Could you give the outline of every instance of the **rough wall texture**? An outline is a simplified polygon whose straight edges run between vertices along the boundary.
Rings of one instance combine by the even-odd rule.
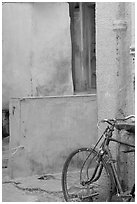
[[[50,159],[53,152],[53,162],[58,150],[52,152],[49,151],[55,141],[60,145],[58,149],[62,150],[62,146],[66,150],[67,145],[66,142],[70,145],[79,143],[80,145],[86,142],[93,142],[88,138],[87,140],[83,139],[85,134],[87,135],[91,132],[96,130],[94,126],[96,122],[96,112],[98,109],[98,119],[115,117],[117,116],[121,117],[130,114],[134,114],[134,110],[133,75],[134,74],[132,60],[130,53],[132,23],[131,16],[131,3],[106,3],[96,3],[96,50],[97,88],[97,110],[95,102],[89,100],[89,104],[84,106],[79,102],[85,99],[75,98],[74,96],[74,100],[78,99],[78,103],[71,105],[68,101],[62,101],[60,97],[53,106],[41,99],[26,100],[26,102],[22,101],[20,106],[20,100],[17,100],[17,108],[15,103],[17,118],[14,114],[13,102],[12,101],[11,114],[11,120],[12,124],[11,129],[12,133],[11,142],[11,149],[18,146],[22,145],[13,160],[10,164],[12,174],[16,168],[14,167],[18,166],[16,174],[11,176],[15,177],[21,170],[29,174],[36,171],[37,172],[43,171],[42,160],[48,155]],[[56,56],[63,56],[67,53],[56,49],[60,44],[67,47],[69,44],[65,45],[63,38],[60,39],[60,34],[55,33],[55,36],[58,36],[59,41],[54,38],[54,33],[49,32],[49,42],[46,36],[44,43],[40,40],[46,35],[47,27],[51,32],[52,22],[48,23],[49,19],[47,20],[46,29],[40,19],[47,14],[49,10],[46,13],[42,11],[40,4],[30,4],[33,12],[31,12],[33,25],[31,31],[33,35],[32,39],[29,39],[32,45],[31,50],[28,54],[29,62],[29,73],[26,78],[26,96],[35,94],[39,96],[41,95],[58,94],[62,93],[66,84],[65,93],[69,93],[66,90],[71,90],[71,82],[69,86],[64,82],[65,77],[67,76],[69,80],[65,80],[70,82],[70,75],[66,75],[66,70],[64,67],[69,67],[67,60],[62,61],[62,58]],[[41,161],[41,164],[35,163],[34,159],[32,163],[30,162],[29,158],[35,158],[37,160]],[[115,147],[112,148],[114,154],[119,150]],[[46,51],[46,47],[51,49],[50,53]],[[20,76],[18,72],[14,72],[15,76]],[[32,145],[30,151],[27,142]],[[85,107],[90,107],[89,110],[85,111]],[[23,160],[25,164],[25,168],[22,167]],[[48,144],[47,149],[45,151],[45,145]],[[54,19],[52,24],[56,25]],[[62,67],[62,69],[55,69],[58,67]],[[62,79],[60,73],[64,76]],[[64,135],[67,136],[64,141]],[[76,139],[74,142],[71,138]],[[60,22],[59,26],[63,26]],[[37,166],[41,168],[33,168]],[[63,86],[60,86],[62,81]],[[134,160],[133,155],[131,160]],[[37,100],[42,100],[41,102]]]
[[[72,85],[71,72],[71,50],[70,33],[69,16],[68,3],[5,3],[3,6],[3,50],[3,109],[8,108],[9,100],[12,97],[38,96],[68,94],[71,94],[73,89]]]
[[[120,3],[118,4],[117,15],[117,23],[115,27],[116,41],[116,47],[117,53],[116,51],[116,56],[118,71],[118,83],[117,104],[117,116],[124,116],[130,114],[134,114],[134,68],[133,64],[134,64],[132,57],[130,54],[130,49],[133,40],[132,33],[135,28],[133,24],[132,11],[133,13],[132,4],[134,3]]]
[[[97,91],[98,111],[98,115],[99,119],[106,118],[114,117],[116,112],[116,103],[117,97],[116,99],[117,91],[117,73],[118,69],[116,65],[116,57],[115,38],[115,34],[113,30],[113,21],[115,20],[116,16],[117,7],[117,3],[106,3],[102,2],[104,3],[97,3],[96,6],[96,54],[97,86]]]
[[[55,97],[35,98],[13,99],[10,104],[10,119],[11,127],[10,148],[9,169],[9,173],[12,178],[15,177],[28,176],[34,174],[38,174],[56,172],[61,172],[65,160],[69,153],[73,150],[78,147],[85,146],[90,147],[90,145],[95,143],[97,139],[97,132],[96,128],[97,120],[96,114],[97,110],[96,103],[96,95],[88,95],[86,96],[77,96]]]
[[[96,50],[97,78],[97,89],[98,101],[99,113],[98,111],[99,118],[106,117],[124,116],[128,114],[133,114],[134,112],[134,62],[132,57],[130,54],[130,47],[132,43],[134,36],[134,23],[132,17],[133,10],[132,7],[132,3],[118,3],[120,2],[112,3],[106,3],[97,3],[96,10],[96,40],[97,46]]]
[[[121,118],[134,113],[134,61],[133,56],[130,55],[130,47],[134,40],[134,17],[132,16],[134,12],[134,7],[133,3],[118,2],[114,3],[101,3],[96,3],[96,39],[97,47],[96,45],[97,83],[97,89],[98,117],[99,119],[106,118],[113,118],[117,117]],[[124,169],[125,165],[125,162],[129,161],[129,156],[124,156],[125,160],[122,162],[123,155],[120,151],[120,147],[112,144],[112,149],[114,156],[118,156],[119,163],[120,165],[119,169],[120,169],[119,173],[121,181],[126,183],[124,185],[129,187],[129,181],[132,177],[132,184],[134,181],[134,155],[131,155],[132,165],[132,173],[131,170],[131,165],[127,166],[126,164],[126,170]],[[121,140],[123,140],[123,135],[117,134],[116,133],[116,137]],[[130,137],[126,137],[126,141],[130,141]],[[131,134],[132,139],[132,143],[134,143],[134,138]],[[126,179],[127,175],[129,177]]]

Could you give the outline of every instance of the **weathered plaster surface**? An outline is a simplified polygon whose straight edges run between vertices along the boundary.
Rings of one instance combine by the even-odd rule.
[[[98,111],[98,115],[99,119],[106,118],[114,117],[115,116],[116,108],[116,103],[117,97],[116,99],[117,89],[117,73],[118,69],[116,65],[116,61],[115,40],[115,34],[113,30],[113,22],[115,19],[115,17],[117,9],[117,3],[100,3],[100,2],[96,4],[96,53],[97,85],[97,95]]]
[[[134,40],[134,20],[132,15],[133,11],[133,7],[132,3],[119,2],[107,3],[102,3],[98,2],[96,8],[96,41],[97,45],[96,49],[97,79],[97,97],[98,117],[99,119],[106,118],[114,118],[118,117],[121,118],[131,114],[135,114],[134,111],[135,104],[134,103],[134,65],[133,56],[130,55],[130,47]],[[129,161],[129,156],[125,155],[124,157],[116,145],[112,144],[112,151],[119,161],[120,165],[120,170],[119,175],[121,176],[121,180],[125,181],[124,185],[129,187],[129,183],[134,182],[134,155],[132,154],[130,159],[132,162]],[[123,140],[123,135],[119,134],[115,136],[122,140]],[[133,144],[134,142],[134,138],[131,134]],[[125,170],[125,163],[128,162],[128,163]],[[130,164],[133,167],[131,172]],[[130,142],[130,138],[126,140]],[[131,177],[132,182],[129,182]],[[124,159],[122,162],[122,158]]]
[[[74,147],[83,145],[84,146],[95,142],[96,138],[96,123],[97,121],[96,114],[98,110],[98,119],[107,118],[119,117],[130,114],[134,114],[134,106],[133,102],[134,98],[133,88],[133,84],[134,64],[132,64],[132,58],[130,54],[131,36],[133,37],[131,26],[131,4],[115,2],[111,3],[96,3],[96,52],[97,86],[97,108],[96,101],[84,96],[79,97],[55,98],[56,97],[17,100],[18,107],[17,116],[11,115],[11,132],[11,150],[16,147],[18,151],[11,155],[9,166],[11,176],[29,175],[33,173],[40,173],[46,170],[50,170],[54,167],[62,166],[64,160],[69,151]],[[31,88],[25,90],[30,90],[28,95],[35,93],[38,95],[58,94],[63,93],[64,82],[64,78],[60,78],[60,73],[66,76],[67,61],[61,61],[61,65],[58,63],[57,56],[61,56],[60,51],[56,52],[52,52],[56,48],[55,45],[60,46],[52,36],[55,33],[50,33],[49,41],[45,41],[44,48],[41,40],[45,34],[46,28],[52,29],[52,22],[44,29],[42,22],[38,25],[42,15],[47,15],[47,13],[42,14],[39,7],[34,4],[31,15],[34,17],[32,33],[35,33],[32,39],[33,51],[31,54],[31,64]],[[112,149],[114,154],[119,153],[119,150],[113,145]],[[46,53],[46,46],[51,49],[50,53]],[[50,60],[53,56],[54,61],[44,59],[45,55]],[[13,109],[12,105],[15,101],[13,100],[11,104],[11,114]],[[60,84],[56,80],[56,75],[60,80]],[[14,121],[18,121],[17,128],[14,129],[16,122]],[[61,52],[65,60],[65,52]],[[134,162],[134,156],[130,157]],[[58,67],[58,70],[54,69],[54,67]],[[58,37],[64,46],[59,36],[60,32]],[[59,70],[61,66],[63,71]],[[49,42],[53,42],[52,46]],[[36,46],[40,44],[40,48]],[[60,85],[62,81],[63,86]],[[58,59],[63,59],[59,57]],[[28,81],[30,82],[30,77]]]
[[[96,10],[96,25],[97,23],[96,32],[96,41],[97,45],[96,49],[97,79],[97,84],[98,106],[99,107],[98,112],[99,118],[106,117],[113,117],[117,116],[120,117],[124,116],[128,114],[134,114],[134,67],[133,56],[130,55],[130,47],[134,39],[134,20],[132,16],[133,5],[130,3],[120,2],[106,3],[97,3]]]
[[[71,72],[71,48],[70,35],[69,12],[68,3],[5,3],[3,6],[3,30],[3,93],[3,108],[8,108],[9,100],[10,98],[15,97],[55,95],[72,94],[73,89],[72,85]]]
[[[97,139],[97,119],[96,114],[97,110],[96,103],[96,99],[95,95],[89,95],[85,96],[77,96],[55,97],[36,98],[13,99],[11,102],[10,111],[11,135],[10,148],[9,171],[11,177],[15,177],[26,176],[34,174],[40,174],[50,172],[54,172],[61,171],[64,163],[65,159],[72,150],[78,147],[85,146],[89,147],[94,144]]]

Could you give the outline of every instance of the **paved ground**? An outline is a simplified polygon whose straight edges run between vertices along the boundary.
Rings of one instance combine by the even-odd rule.
[[[9,177],[7,172],[8,152],[8,138],[7,138],[2,141],[3,145],[2,148],[3,152],[2,171],[2,202],[62,202],[64,201],[61,186],[61,174],[57,174],[37,175],[29,177],[24,178],[20,178],[12,180]]]
[[[35,176],[24,178],[20,178],[12,180],[9,179],[5,172],[4,171],[5,176],[3,176],[2,193],[2,201],[5,202],[50,202],[60,202],[64,201],[61,189],[61,182],[60,175],[46,175],[44,176],[44,180],[38,179],[40,178],[39,176]]]
[[[37,175],[29,177],[23,178],[18,178],[13,180],[9,178],[7,170],[8,156],[8,146],[9,142],[7,137],[2,142],[2,193],[2,202],[64,202],[64,200],[61,187],[61,173],[59,174],[55,174]],[[114,198],[113,202],[118,202],[118,200]]]

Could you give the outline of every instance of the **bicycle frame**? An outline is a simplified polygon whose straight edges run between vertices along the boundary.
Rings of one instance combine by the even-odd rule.
[[[111,152],[109,148],[109,146],[108,146],[111,141],[124,145],[128,146],[129,147],[135,148],[135,145],[132,145],[128,143],[124,142],[122,142],[113,138],[108,138],[107,141],[108,141],[108,145],[106,145],[105,150],[106,151],[105,155],[107,154],[109,158],[110,167],[111,167],[113,173],[116,189],[117,187],[117,192],[122,195],[123,193],[122,187],[120,183],[120,180],[118,176],[116,168],[114,164],[113,158],[112,157]],[[127,152],[131,152],[129,151],[131,150],[127,151]]]
[[[108,162],[111,169],[117,192],[117,194],[121,195],[122,196],[123,194],[123,199],[125,198],[124,195],[124,191],[123,193],[122,187],[120,183],[120,179],[119,179],[118,175],[111,152],[109,148],[109,143],[113,141],[114,142],[124,145],[134,148],[135,148],[135,145],[130,144],[125,142],[122,142],[116,139],[112,138],[112,136],[114,129],[115,125],[114,124],[110,126],[107,126],[104,132],[96,144],[94,148],[95,148],[103,137],[104,136],[105,138],[103,142],[101,143],[100,148],[98,154],[99,158],[98,163],[91,178],[87,181],[85,182],[81,182],[82,185],[85,185],[90,184],[94,182],[99,179],[100,176],[102,172],[103,166],[101,163],[102,158],[108,156]],[[135,186],[134,184],[131,190],[130,195],[132,195],[134,194]],[[132,150],[130,150],[126,152],[132,152]],[[98,174],[96,176],[96,174],[98,170]],[[88,173],[88,168],[87,170],[87,175]],[[98,169],[99,167],[99,171]],[[91,161],[92,163],[92,160]],[[89,165],[90,167],[90,164]]]
[[[121,119],[116,118],[100,120],[97,124],[98,128],[100,123],[106,123],[108,124],[105,129],[103,133],[98,139],[94,147],[82,147],[75,150],[69,155],[64,164],[62,174],[62,186],[64,197],[66,201],[82,202],[89,201],[87,202],[93,201],[98,202],[102,201],[109,202],[117,201],[121,200],[125,202],[134,201],[135,197],[135,183],[129,193],[128,189],[127,191],[121,180],[121,178],[117,169],[117,161],[113,159],[113,155],[110,146],[110,142],[115,142],[119,144],[128,146],[130,148],[124,148],[124,152],[126,153],[135,151],[135,145],[130,144],[127,142],[121,141],[120,139],[113,137],[114,130],[117,129],[118,131],[122,130],[126,130],[130,133],[135,133],[135,115],[130,115]]]

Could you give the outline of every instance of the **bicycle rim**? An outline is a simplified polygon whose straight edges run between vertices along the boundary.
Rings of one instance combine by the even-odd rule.
[[[62,173],[62,188],[65,200],[69,202],[104,202],[108,201],[108,203],[111,199],[112,185],[111,181],[112,181],[110,172],[105,161],[103,159],[102,162],[103,168],[99,177],[96,181],[88,185],[82,186],[81,181],[87,181],[88,179],[92,177],[93,173],[98,162],[98,154],[96,150],[85,148],[80,148],[71,153],[67,159],[64,165]],[[82,166],[86,159],[87,158],[88,158],[82,170],[82,173],[81,170]],[[97,172],[96,176],[99,173]],[[92,158],[92,162],[90,162],[91,160]]]

